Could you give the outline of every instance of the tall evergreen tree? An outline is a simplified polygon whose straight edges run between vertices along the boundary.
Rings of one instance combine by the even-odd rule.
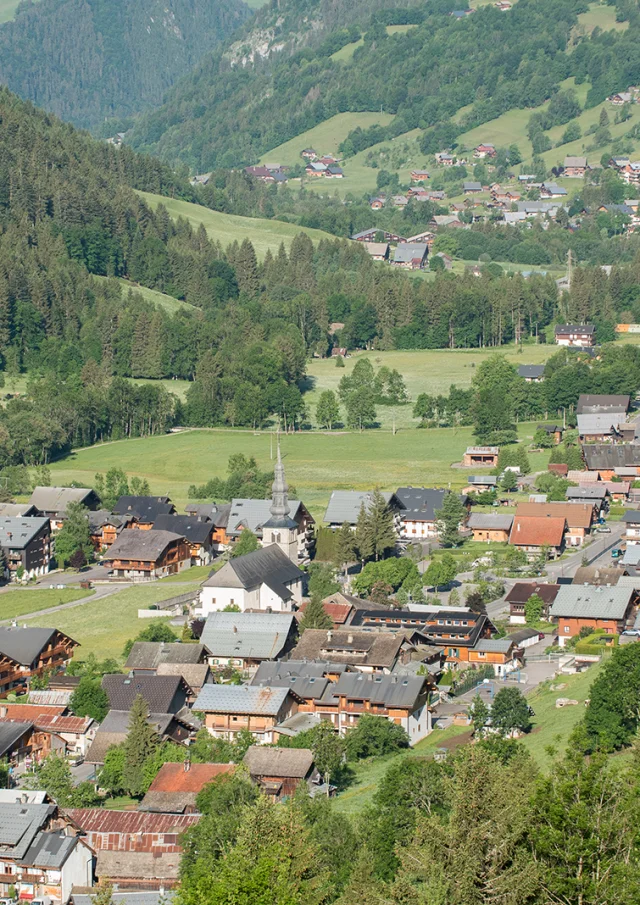
[[[457,546],[460,542],[459,527],[466,514],[466,510],[459,496],[451,491],[445,493],[441,509],[435,511],[436,519],[436,527],[441,544],[445,547],[452,547]]]
[[[124,750],[123,783],[125,790],[132,796],[137,797],[143,795],[146,791],[146,785],[144,771],[144,764],[148,757],[154,753],[160,743],[160,739],[154,728],[148,724],[149,710],[147,702],[141,695],[137,695],[132,705],[129,718],[127,738],[123,744]]]
[[[235,261],[236,275],[240,291],[253,298],[257,296],[260,289],[260,284],[257,260],[254,247],[249,239],[245,238],[239,248]]]
[[[372,552],[376,560],[384,556],[396,546],[397,536],[394,525],[394,515],[380,491],[376,489],[373,494],[371,505],[367,513],[367,520],[373,548]]]
[[[355,562],[357,541],[351,525],[345,521],[335,533],[334,538],[334,562],[337,568],[346,570],[349,563]]]
[[[358,555],[363,564],[373,556],[375,548],[371,527],[366,509],[363,503],[359,513],[356,526],[355,539]]]

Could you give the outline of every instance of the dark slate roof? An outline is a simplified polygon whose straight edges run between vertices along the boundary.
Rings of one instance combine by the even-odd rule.
[[[558,324],[555,328],[555,335],[563,335],[568,333],[575,334],[593,334],[596,328],[592,325]]]
[[[636,524],[640,523],[640,510],[629,510],[624,513],[623,520],[624,521],[629,524]]]
[[[412,708],[416,706],[421,699],[426,697],[427,689],[427,677],[403,677],[392,675],[366,675],[362,673],[344,673],[333,688],[334,697],[344,696],[348,699],[359,700],[365,700],[387,707]]]
[[[64,835],[63,831],[43,832],[38,834],[21,861],[23,865],[31,866],[44,869],[61,869],[69,856],[79,841],[78,837]]]
[[[1,516],[0,521],[0,547],[7,549],[24,549],[43,529],[49,527],[49,519],[44,517],[21,517]]]
[[[183,536],[192,543],[197,544],[206,544],[210,537],[215,526],[212,522],[195,516],[162,514],[157,517],[153,524],[153,530],[159,530],[176,533]]]
[[[104,556],[104,561],[121,560],[138,560],[148,562],[155,562],[159,559],[170,544],[184,536],[180,533],[162,530],[156,530],[124,529]]]
[[[197,664],[202,662],[204,648],[204,644],[153,642],[135,642],[130,653],[125,665],[127,669],[154,669],[161,663],[184,664]]]
[[[103,676],[102,685],[108,696],[110,707],[115,710],[124,711],[130,710],[135,699],[139,694],[145,699],[151,712],[166,714],[171,712],[174,699],[183,684],[180,676],[133,675],[115,674]],[[184,703],[181,701],[179,707]]]
[[[630,466],[640,466],[640,446],[629,444],[614,445],[608,444],[587,444],[583,446],[583,454],[589,470],[596,470]]]
[[[21,627],[0,627],[0,652],[14,661],[25,666],[30,666],[47,645],[57,630],[53,628]]]
[[[9,855],[17,860],[21,859],[28,850],[40,829],[55,811],[55,806],[46,803],[38,804],[4,803],[0,806],[0,857]]]
[[[176,510],[168,496],[136,496],[130,495],[120,497],[114,508],[115,514],[125,514],[130,513],[136,515],[142,521],[146,523],[153,523],[160,514],[171,514]]]
[[[385,631],[351,631],[345,630],[327,631],[319,629],[307,629],[292,652],[292,659],[328,659],[336,662],[359,666],[387,668],[392,668],[396,661],[405,638],[404,634]]]
[[[442,508],[445,495],[450,491],[443,489],[406,487],[399,487],[395,494],[403,508],[401,512],[403,519],[414,521],[435,521],[436,517],[435,513]]]
[[[204,583],[203,587],[221,587],[238,586],[249,589],[265,584],[283,599],[287,599],[292,595],[287,585],[301,579],[304,573],[293,563],[288,558],[277,545],[273,544],[266,547],[230,560]]]
[[[518,372],[519,376],[531,379],[538,379],[544,375],[545,367],[544,365],[519,365]]]
[[[88,513],[88,519],[90,528],[94,530],[98,529],[107,525],[113,525],[117,528],[127,523],[127,518],[119,515],[114,515],[108,510],[96,510],[98,511]]]
[[[0,721],[0,758],[11,752],[18,740],[34,726],[31,722],[26,722]]]
[[[271,748],[260,745],[254,745],[248,749],[243,759],[243,763],[247,768],[252,776],[304,779],[313,768],[314,759],[312,750],[301,748]]]
[[[533,594],[538,595],[546,605],[554,601],[560,588],[560,584],[538,584],[534,582],[516,582],[506,595],[505,602],[510,603],[526,603]]]
[[[518,645],[527,640],[540,635],[540,631],[529,628],[525,628],[507,635],[507,640],[513,641],[517,645]]]

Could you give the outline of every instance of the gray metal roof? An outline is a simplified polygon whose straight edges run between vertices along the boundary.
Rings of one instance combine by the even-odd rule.
[[[159,559],[170,544],[181,539],[184,535],[164,530],[156,530],[124,529],[104,556],[104,561],[121,560],[138,560],[146,562],[155,562]]]
[[[295,624],[294,614],[268,613],[234,613],[216,612],[208,615],[201,637],[201,641],[213,657],[231,657],[259,659],[275,659],[282,651]]]
[[[444,489],[403,487],[399,487],[395,495],[403,507],[401,514],[404,520],[433,522],[436,518],[436,512],[442,508],[445,496],[449,491]]]
[[[62,831],[40,832],[36,837],[21,861],[25,865],[45,869],[60,869],[64,864],[79,841],[78,837],[64,835]]]
[[[607,493],[607,488],[603,486],[598,486],[598,484],[588,484],[575,487],[571,487],[567,488],[566,495],[567,499],[605,500]]]
[[[550,609],[550,616],[555,617],[595,618],[620,620],[624,618],[634,593],[634,588],[617,585],[613,587],[592,587],[581,585],[562,585]]]
[[[0,503],[0,516],[7,517],[22,517],[37,516],[37,509],[32,503]]]
[[[247,590],[266,584],[283,599],[287,599],[292,595],[287,585],[301,580],[304,574],[283,552],[277,545],[273,544],[256,551],[231,559],[205,582],[202,587],[242,587]]]
[[[594,414],[607,412],[609,413],[626,414],[630,403],[630,396],[621,394],[580,394],[576,409],[576,414]]]
[[[235,537],[245,527],[257,535],[261,535],[263,526],[271,517],[270,509],[272,505],[272,499],[251,499],[233,498],[228,521],[228,534]],[[298,523],[300,515],[301,502],[296,500],[288,500],[289,510],[289,518]]]
[[[509,638],[505,638],[503,639],[482,639],[477,642],[474,648],[477,651],[491,653],[501,653],[508,654],[514,644],[514,640]]]
[[[196,516],[169,514],[159,514],[154,521],[152,530],[158,530],[172,532],[185,537],[192,543],[201,544],[206,544],[210,538],[215,526],[210,520],[203,519]]]
[[[602,412],[604,413],[586,413],[577,415],[577,425],[580,436],[611,434],[618,428],[618,425],[626,420],[626,415],[622,413]]]
[[[115,905],[164,905],[168,905],[174,899],[174,890],[169,889],[165,890],[134,891],[128,892],[113,891],[110,898]],[[95,895],[73,894],[72,899],[74,905],[94,905]]]
[[[312,750],[302,748],[271,748],[261,745],[254,745],[248,749],[243,759],[243,763],[247,768],[252,776],[262,776],[303,779],[309,774],[313,767],[314,759]]]
[[[0,547],[7,549],[24,549],[41,531],[49,526],[49,519],[42,517],[23,517],[1,516],[0,521]]]
[[[199,711],[223,713],[257,714],[276,716],[290,693],[288,688],[263,686],[254,686],[208,685],[203,687],[193,706],[194,710]]]
[[[427,243],[407,243],[399,243],[394,254],[394,263],[409,263],[417,259],[421,261],[427,256],[428,248]]]
[[[470,529],[493,530],[499,530],[510,531],[513,523],[513,514],[472,513],[468,521],[468,526]]]
[[[30,501],[40,512],[61,514],[65,512],[68,505],[72,502],[84,503],[90,497],[95,497],[95,492],[90,488],[81,488],[47,487],[38,486],[33,490]]]
[[[624,566],[629,565],[636,566],[640,564],[640,544],[636,544],[632,545],[628,545],[623,557],[619,561],[620,564]]]
[[[640,510],[629,510],[624,513],[623,517],[623,521],[628,524],[636,524],[640,523]]]
[[[591,470],[607,469],[618,467],[640,466],[640,445],[628,444],[611,445],[609,442],[601,444],[587,444],[583,446],[583,453],[587,466]]]
[[[25,666],[30,666],[47,645],[57,630],[53,628],[21,627],[0,627],[0,652],[14,661]]]
[[[534,637],[538,637],[540,633],[537,629],[525,628],[509,634],[507,640],[513,641],[514,643],[519,644],[524,641]]]
[[[373,491],[341,491],[332,492],[324,517],[324,521],[330,524],[341,524],[345,522],[352,524],[356,524],[362,505],[367,511],[372,503]],[[395,504],[394,493],[383,492],[382,496],[387,504]]]
[[[21,737],[33,727],[33,723],[26,721],[20,722],[14,721],[0,721],[0,758],[10,752]]]
[[[335,697],[342,696],[356,700],[366,700],[386,707],[413,708],[426,693],[427,677],[423,676],[407,677],[400,677],[393,675],[366,675],[362,673],[344,673],[335,685],[333,691]]]
[[[86,756],[85,761],[92,764],[103,764],[106,753],[112,745],[120,744],[126,739],[130,717],[130,711],[122,711],[110,710],[100,726]],[[161,737],[165,735],[174,718],[173,714],[161,713],[150,713],[147,721],[158,733]]]
[[[160,663],[183,664],[196,664],[202,661],[204,644],[153,642],[135,642],[130,653],[125,665],[127,669],[145,668],[154,670]]]
[[[491,486],[497,486],[498,478],[494,475],[478,475],[474,476],[470,476],[465,479],[469,485],[474,485],[472,484]]]
[[[24,856],[36,835],[55,811],[55,806],[47,804],[2,803],[0,807],[0,857],[6,854],[18,860]]]

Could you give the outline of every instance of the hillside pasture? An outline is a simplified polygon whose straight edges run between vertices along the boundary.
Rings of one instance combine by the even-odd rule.
[[[361,37],[360,39],[344,46],[330,56],[330,59],[336,62],[347,63],[351,61],[356,50],[364,43],[364,39]]]
[[[129,291],[142,295],[145,300],[166,311],[172,314],[182,309],[191,310],[195,310],[194,306],[161,292],[132,282],[122,278],[95,276],[94,278],[99,281],[105,281],[109,279],[116,279],[121,286],[125,297]]]
[[[588,11],[578,15],[578,24],[575,28],[575,32],[580,35],[590,35],[596,27],[603,31],[625,31],[629,25],[628,21],[620,22],[616,21],[616,11],[615,6],[611,6],[603,3],[590,3]]]
[[[325,239],[332,240],[336,237],[317,229],[302,229],[296,225],[279,221],[237,216],[210,210],[200,205],[159,195],[143,192],[138,192],[154,210],[162,203],[172,218],[184,217],[196,229],[203,224],[211,241],[219,241],[224,249],[235,240],[241,242],[248,237],[253,244],[258,258],[263,259],[268,248],[275,253],[282,242],[288,249],[296,235],[303,231],[315,242]]]

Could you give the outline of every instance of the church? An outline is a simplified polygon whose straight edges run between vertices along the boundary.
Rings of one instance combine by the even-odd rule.
[[[200,605],[196,610],[196,615],[206,617],[209,613],[222,610],[230,606],[238,607],[240,611],[264,611],[289,613],[295,611],[301,603],[304,591],[303,582],[305,573],[298,568],[298,525],[291,519],[288,498],[288,491],[279,444],[272,488],[272,499],[269,518],[263,525],[261,549],[230,560],[203,584],[200,596]]]

